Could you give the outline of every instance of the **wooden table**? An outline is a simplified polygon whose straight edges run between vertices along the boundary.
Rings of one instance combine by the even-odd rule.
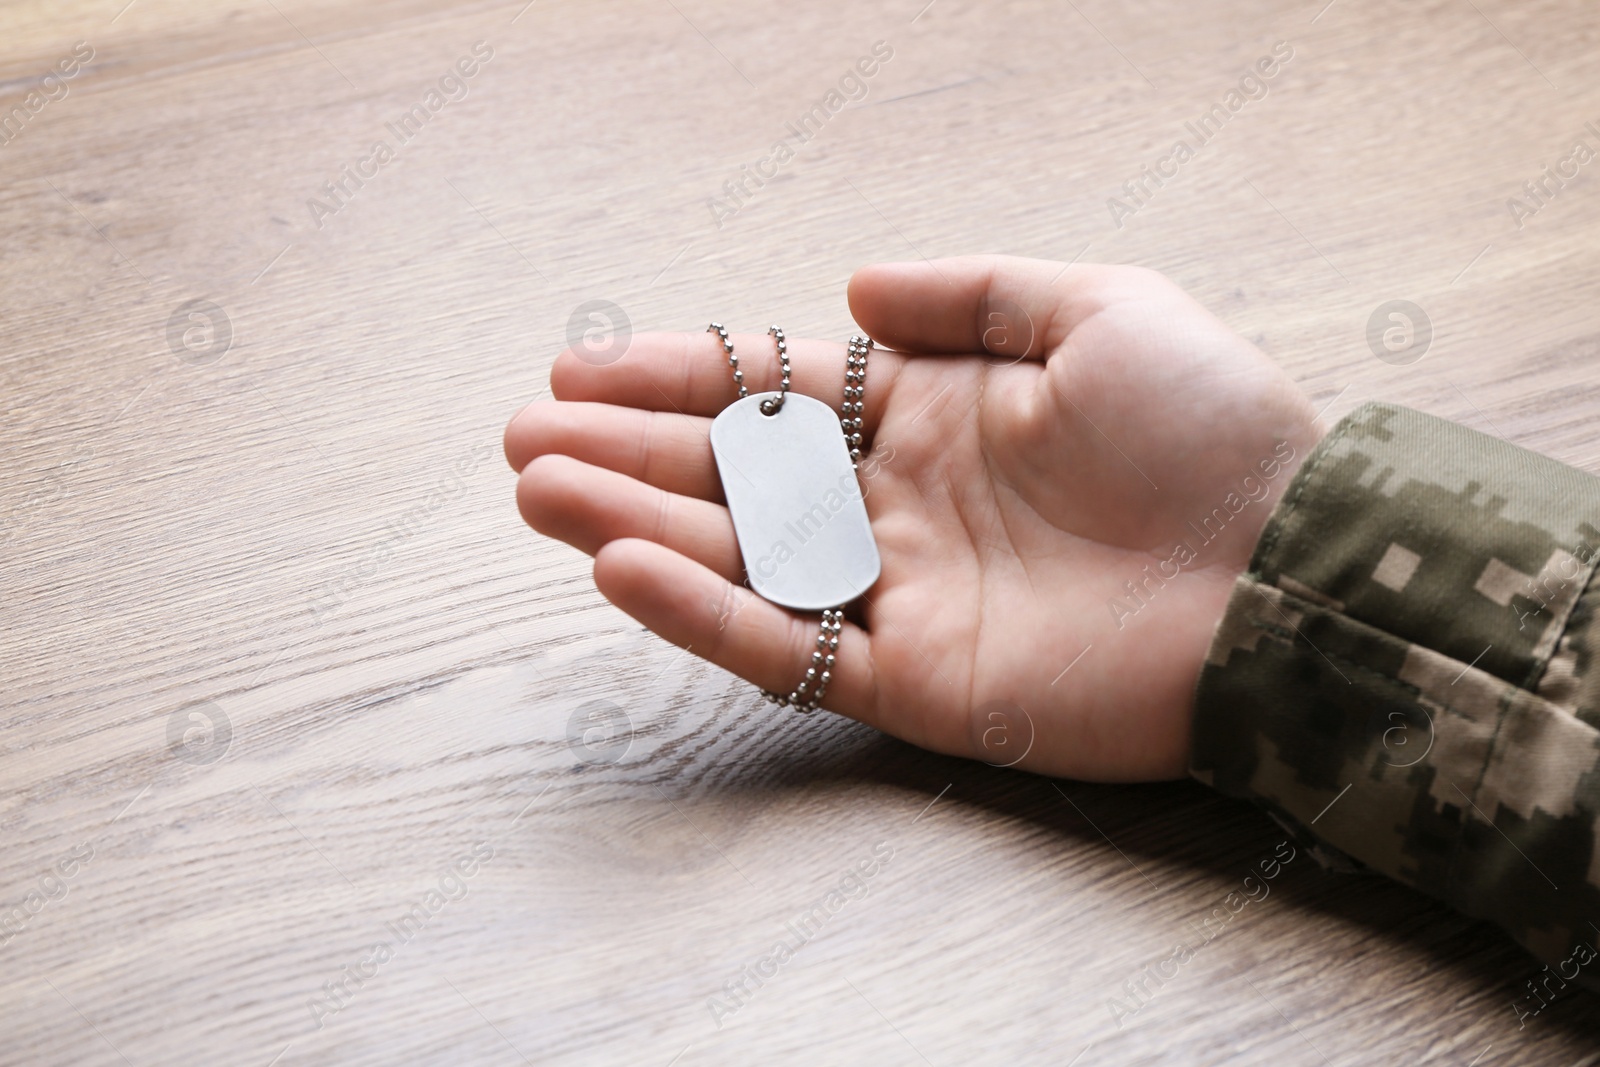
[[[1575,991],[1519,1029],[1512,1003],[1539,968],[1500,935],[1388,883],[1324,874],[1304,855],[1174,977],[1144,978],[1282,837],[1262,815],[1192,785],[1089,787],[928,755],[841,720],[774,713],[745,685],[648,635],[595,594],[585,557],[522,526],[498,440],[508,415],[541,392],[576,311],[593,300],[620,307],[632,329],[700,329],[708,318],[842,339],[850,330],[843,285],[860,263],[981,251],[1141,264],[1166,271],[1287,367],[1333,418],[1375,396],[1422,407],[1598,472],[1600,163],[1565,163],[1577,139],[1600,151],[1596,9],[1577,0],[1335,0],[822,4],[330,2],[303,0],[23,0],[0,12],[0,351],[4,354],[0,926],[0,1061],[19,1064],[628,1063],[1484,1064],[1593,1062],[1597,1012]],[[1414,301],[1432,326],[1425,359],[1376,357],[1368,321],[1389,300]],[[840,85],[851,96],[779,167],[771,147]],[[1161,161],[1214,104],[1229,120],[1183,165]],[[1282,40],[1293,54],[1230,112],[1227,95]],[[878,41],[893,56],[847,81]]]

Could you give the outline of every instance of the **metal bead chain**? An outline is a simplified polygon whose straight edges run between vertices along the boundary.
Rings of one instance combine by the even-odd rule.
[[[805,677],[790,694],[783,695],[763,690],[762,695],[767,701],[782,707],[790,707],[799,712],[809,713],[818,707],[825,695],[835,661],[844,613],[842,609],[824,609],[816,644]]]
[[[781,369],[781,379],[778,398],[761,402],[760,408],[763,414],[769,416],[775,415],[782,409],[790,384],[790,364],[786,346],[785,334],[781,327],[774,325],[768,329],[768,334],[775,338]]]
[[[842,402],[840,408],[842,429],[846,436],[853,467],[858,468],[861,454],[864,401],[864,387],[868,358],[874,343],[871,338],[861,334],[851,336],[847,350],[847,362]]]
[[[733,369],[733,378],[738,390],[738,395],[741,400],[748,395],[748,390],[743,381],[743,372],[739,369],[738,358],[734,352],[734,348],[728,333],[721,323],[713,322],[707,327],[707,332],[715,332],[719,337],[729,364]]]
[[[781,378],[778,398],[763,401],[760,406],[762,413],[769,416],[776,415],[782,408],[791,384],[791,370],[785,335],[781,327],[774,325],[769,328],[768,333],[775,338],[781,370]],[[728,332],[721,323],[711,322],[706,331],[717,333],[730,367],[739,398],[743,399],[750,394],[744,380],[744,374],[739,365],[739,360]]]

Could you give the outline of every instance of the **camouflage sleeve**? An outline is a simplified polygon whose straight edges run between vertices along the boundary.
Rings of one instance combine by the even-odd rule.
[[[1600,479],[1455,424],[1391,405],[1369,403],[1341,422],[1307,460],[1267,523],[1248,570],[1237,582],[1198,681],[1190,773],[1222,792],[1258,802],[1327,860],[1355,862],[1418,888],[1473,916],[1497,922],[1546,963],[1593,959],[1600,934],[1600,669],[1596,669]]]

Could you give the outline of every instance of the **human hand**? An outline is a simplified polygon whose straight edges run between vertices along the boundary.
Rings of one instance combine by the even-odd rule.
[[[1186,766],[1192,694],[1212,633],[1273,505],[1321,434],[1308,400],[1270,360],[1159,274],[1145,270],[987,256],[863,267],[849,282],[850,309],[861,328],[887,349],[872,353],[866,384],[866,505],[883,563],[881,576],[846,622],[823,706],[935,751],[1079,779],[1126,781],[1181,777]],[[717,337],[706,334],[637,334],[621,360],[599,367],[563,351],[550,374],[555,401],[530,403],[509,423],[504,442],[528,525],[593,555],[595,584],[608,600],[666,639],[766,689],[789,692],[809,664],[818,623],[762,600],[741,584],[744,570],[708,440],[710,420],[737,395]],[[790,339],[793,389],[837,405],[843,381],[845,344]],[[751,393],[776,388],[779,369],[768,337],[732,335]]]

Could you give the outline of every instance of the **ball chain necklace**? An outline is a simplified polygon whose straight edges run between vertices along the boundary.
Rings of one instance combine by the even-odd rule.
[[[801,612],[821,611],[820,631],[803,679],[786,695],[763,690],[767,701],[803,712],[815,711],[824,697],[835,665],[845,606],[865,592],[878,579],[881,565],[857,475],[862,454],[865,375],[874,341],[858,333],[848,343],[843,397],[837,417],[825,402],[790,391],[790,362],[783,329],[770,327],[782,373],[778,391],[750,394],[727,330],[715,321],[707,329],[719,336],[739,397],[713,419],[710,440],[751,589],[768,601]]]

